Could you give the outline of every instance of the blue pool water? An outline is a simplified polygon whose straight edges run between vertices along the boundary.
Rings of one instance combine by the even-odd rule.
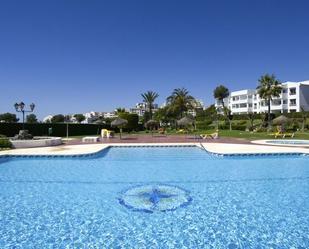
[[[275,144],[284,144],[291,145],[289,144],[296,145],[309,145],[309,140],[270,140],[266,141],[266,143]]]
[[[83,158],[0,158],[0,248],[231,248],[309,248],[309,157],[304,156],[224,157],[216,157],[196,147],[176,147],[152,148],[142,147],[140,148],[112,148],[93,157]]]

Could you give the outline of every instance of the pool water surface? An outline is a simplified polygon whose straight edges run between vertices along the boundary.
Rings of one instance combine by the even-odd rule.
[[[299,248],[309,248],[309,156],[274,156],[218,157],[196,147],[126,147],[122,148],[112,147],[92,157],[62,158],[0,158],[0,248]]]
[[[269,144],[286,145],[292,145],[309,146],[309,140],[266,140],[266,143]]]

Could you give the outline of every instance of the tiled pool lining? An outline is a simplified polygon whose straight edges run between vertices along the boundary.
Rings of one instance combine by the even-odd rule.
[[[224,157],[235,158],[257,157],[284,156],[309,156],[309,150],[308,153],[300,152],[267,152],[258,153],[260,152],[254,153],[223,153],[213,152],[204,147],[202,143],[197,144],[181,144],[177,145],[173,144],[144,144],[136,145],[138,144],[130,145],[109,145],[104,148],[92,153],[68,154],[53,154],[55,155],[47,154],[8,154],[0,155],[0,159],[5,158],[80,158],[78,159],[85,158],[97,158],[97,157],[107,153],[109,149],[114,148],[148,148],[152,147],[156,148],[161,147],[176,147],[174,148],[181,147],[195,147],[200,149],[213,156],[220,158],[226,158]]]
[[[270,139],[265,139],[261,140],[254,140],[250,142],[253,144],[259,145],[274,146],[288,147],[299,148],[309,148],[309,140],[293,139],[276,139],[278,140]]]

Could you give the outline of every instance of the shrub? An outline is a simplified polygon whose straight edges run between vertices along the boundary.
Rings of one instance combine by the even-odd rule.
[[[237,130],[244,131],[247,129],[247,125],[243,125],[237,124],[239,125],[233,125],[232,128],[233,130]]]
[[[240,125],[245,125],[246,126],[248,122],[246,121],[248,120],[242,120],[237,124]]]
[[[0,148],[11,148],[12,146],[12,145],[8,138],[5,138],[1,137],[0,140]]]
[[[196,124],[196,128],[199,129],[203,130],[207,130],[208,127],[209,129],[209,125],[212,124],[212,120],[207,120],[203,121],[197,121]]]
[[[47,136],[49,128],[52,128],[52,132],[51,136],[58,136],[62,137],[66,136],[67,124],[63,123],[41,123],[31,124],[25,123],[25,128],[28,132],[34,136]],[[115,128],[111,128],[110,125],[102,124],[79,124],[72,123],[68,124],[69,130],[69,136],[91,135],[100,134],[101,129],[105,128],[108,129],[116,130]],[[12,137],[18,133],[22,128],[22,123],[0,123],[0,133],[5,135],[8,137]]]

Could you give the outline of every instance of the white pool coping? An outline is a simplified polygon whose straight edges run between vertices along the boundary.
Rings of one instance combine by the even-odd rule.
[[[254,144],[265,145],[270,145],[290,147],[304,147],[309,148],[309,144],[309,140],[293,139],[269,139],[265,140],[254,140],[250,142]],[[269,143],[269,141],[304,141],[308,142],[308,144],[287,144],[281,143],[283,144],[275,143]]]
[[[203,143],[203,145],[206,149],[208,151],[212,153],[227,155],[236,154],[260,154],[291,153],[296,153],[309,154],[309,148],[290,147],[274,146],[261,145],[249,144],[245,144],[213,143]]]
[[[211,153],[226,155],[237,154],[260,154],[289,153],[296,153],[309,154],[309,148],[290,147],[276,146],[272,145],[270,146],[259,144],[242,144],[220,143],[126,143],[122,143],[106,144],[99,143],[95,144],[69,145],[54,146],[50,147],[33,148],[21,149],[16,149],[0,151],[0,155],[47,155],[79,155],[92,154],[100,151],[109,147],[126,146],[192,146],[196,146],[206,150]]]

